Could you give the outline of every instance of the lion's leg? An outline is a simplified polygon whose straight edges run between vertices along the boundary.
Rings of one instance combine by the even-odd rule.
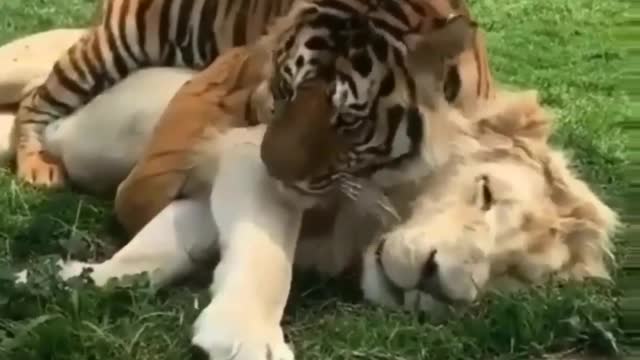
[[[154,67],[139,70],[98,95],[87,104],[70,115],[50,124],[46,129],[43,140],[46,151],[57,158],[62,159],[69,180],[87,192],[112,196],[118,185],[126,178],[142,155],[145,145],[149,143],[154,129],[171,99],[185,82],[191,78],[194,71],[181,68]]]
[[[263,134],[257,129],[236,129],[224,136],[222,157],[211,195],[211,207],[215,221],[218,226],[221,251],[221,260],[215,271],[212,287],[213,299],[200,315],[194,326],[193,343],[199,351],[203,351],[212,359],[260,360],[273,359],[293,359],[293,355],[284,341],[280,323],[290,288],[293,259],[303,211],[302,206],[278,191],[274,180],[269,177],[260,159],[259,142]]]
[[[158,286],[162,286],[191,271],[199,261],[207,260],[208,256],[214,255],[217,249],[216,228],[212,221],[209,206],[205,200],[186,199],[173,201],[163,210],[124,247],[111,258],[103,263],[93,264],[74,261],[69,261],[63,264],[60,274],[64,280],[79,275],[87,267],[92,269],[91,277],[98,286],[102,286],[112,277],[121,278],[126,275],[132,275],[147,272],[150,276],[152,283]]]

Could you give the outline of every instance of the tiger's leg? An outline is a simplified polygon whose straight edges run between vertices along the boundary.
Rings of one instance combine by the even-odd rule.
[[[293,354],[285,342],[280,324],[290,288],[293,259],[302,218],[303,206],[297,199],[286,199],[285,194],[278,191],[275,181],[268,176],[260,158],[259,143],[262,135],[260,128],[233,129],[224,136],[222,157],[211,195],[211,207],[215,222],[218,226],[221,255],[221,260],[214,273],[214,281],[211,287],[213,299],[195,321],[193,343],[197,352],[205,352],[209,359],[264,360],[269,359],[285,360],[294,359]],[[226,142],[233,137],[235,143]]]
[[[209,206],[206,200],[185,199],[173,201],[165,208],[124,247],[108,260],[101,263],[87,263],[76,261],[68,261],[62,264],[62,268],[59,274],[65,280],[80,275],[84,268],[92,269],[90,276],[98,286],[102,286],[111,278],[121,278],[127,275],[133,275],[148,272],[152,283],[156,286],[163,286],[193,270],[197,264],[215,254],[217,247],[217,237],[216,226],[212,221]]]
[[[42,142],[44,128],[50,123],[73,112],[91,100],[98,94],[110,87],[137,69],[153,65],[174,65],[175,59],[165,57],[166,47],[172,43],[163,39],[161,34],[167,34],[165,29],[158,30],[161,10],[173,3],[164,1],[138,1],[106,0],[103,11],[104,15],[100,24],[91,30],[63,54],[54,65],[52,70],[45,82],[23,101],[16,116],[17,140],[17,173],[19,178],[32,184],[48,187],[62,187],[65,183],[65,172],[61,160],[53,157],[44,150]],[[147,22],[144,29],[138,21],[146,18]]]
[[[141,65],[132,60],[125,61],[116,45],[107,41],[107,25],[102,25],[90,31],[61,56],[54,66],[46,81],[27,97],[21,104],[16,116],[17,146],[17,173],[19,178],[33,184],[49,187],[62,187],[65,182],[64,169],[61,160],[53,157],[45,151],[42,142],[44,130],[48,124],[62,117],[69,115],[92,99],[100,92],[114,84]]]
[[[186,173],[167,167],[166,172],[149,174],[146,176],[136,176],[133,172],[122,182],[118,188],[114,204],[114,211],[119,222],[130,236],[136,235],[148,223],[177,197],[182,187],[186,180]],[[138,169],[134,167],[134,172]]]
[[[191,196],[183,193],[193,181],[195,169],[202,167],[202,163],[215,162],[215,151],[210,158],[203,159],[195,154],[202,155],[202,151],[196,150],[203,144],[215,142],[216,131],[206,131],[208,124],[207,119],[216,118],[217,113],[211,111],[209,103],[191,95],[192,82],[184,86],[174,97],[155,128],[141,158],[118,188],[114,205],[116,217],[128,234],[133,236],[165,207],[180,195]],[[209,192],[210,182],[201,186],[204,191]]]
[[[247,103],[251,101],[252,89],[258,87],[263,77],[261,70],[264,63],[263,53],[243,46],[227,51],[213,62],[209,67],[195,75],[189,82],[185,83],[173,97],[156,126],[141,158],[127,177],[119,186],[115,204],[116,216],[130,235],[134,234],[177,196],[191,196],[195,193],[209,193],[212,179],[211,172],[215,171],[219,150],[217,146],[218,139],[228,128],[249,126],[247,110]]]
[[[30,118],[27,110],[20,108],[15,119],[14,129],[16,138],[16,168],[18,179],[37,185],[43,185],[47,187],[55,188],[64,186],[65,182],[64,168],[60,160],[48,154],[44,149],[41,138],[41,134],[46,126],[46,122],[38,123],[39,120]],[[31,100],[27,99],[28,104]]]

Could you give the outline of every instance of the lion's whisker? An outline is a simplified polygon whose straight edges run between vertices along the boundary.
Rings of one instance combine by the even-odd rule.
[[[476,281],[473,275],[470,275],[471,282],[475,289],[478,293],[480,292],[481,288]]]

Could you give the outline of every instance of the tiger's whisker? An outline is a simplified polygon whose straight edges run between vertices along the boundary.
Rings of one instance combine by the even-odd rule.
[[[360,179],[352,176],[344,175],[340,177],[339,186],[339,190],[348,198],[355,203],[358,209],[372,215],[386,226],[400,221],[400,217],[390,200],[383,191],[374,184],[364,179]]]
[[[384,210],[387,214],[392,216],[397,222],[401,221],[400,215],[399,214],[395,208],[387,199],[383,200],[379,200],[376,202],[379,207]]]
[[[351,188],[342,184],[341,183],[340,189],[342,193],[352,200],[357,200],[358,196],[358,192]]]

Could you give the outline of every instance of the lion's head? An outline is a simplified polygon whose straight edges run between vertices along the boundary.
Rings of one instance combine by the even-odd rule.
[[[550,276],[579,280],[586,277],[609,278],[607,261],[612,258],[610,237],[617,224],[616,214],[608,207],[573,173],[562,151],[550,147],[547,142],[549,120],[534,98],[527,94],[510,97],[480,114],[475,123],[475,132],[482,145],[463,156],[453,156],[421,184],[421,192],[410,208],[407,220],[378,238],[369,246],[364,258],[363,289],[366,297],[378,303],[398,306],[428,308],[435,300],[446,303],[470,303],[488,288],[497,287],[505,281],[528,284],[539,282]]]

